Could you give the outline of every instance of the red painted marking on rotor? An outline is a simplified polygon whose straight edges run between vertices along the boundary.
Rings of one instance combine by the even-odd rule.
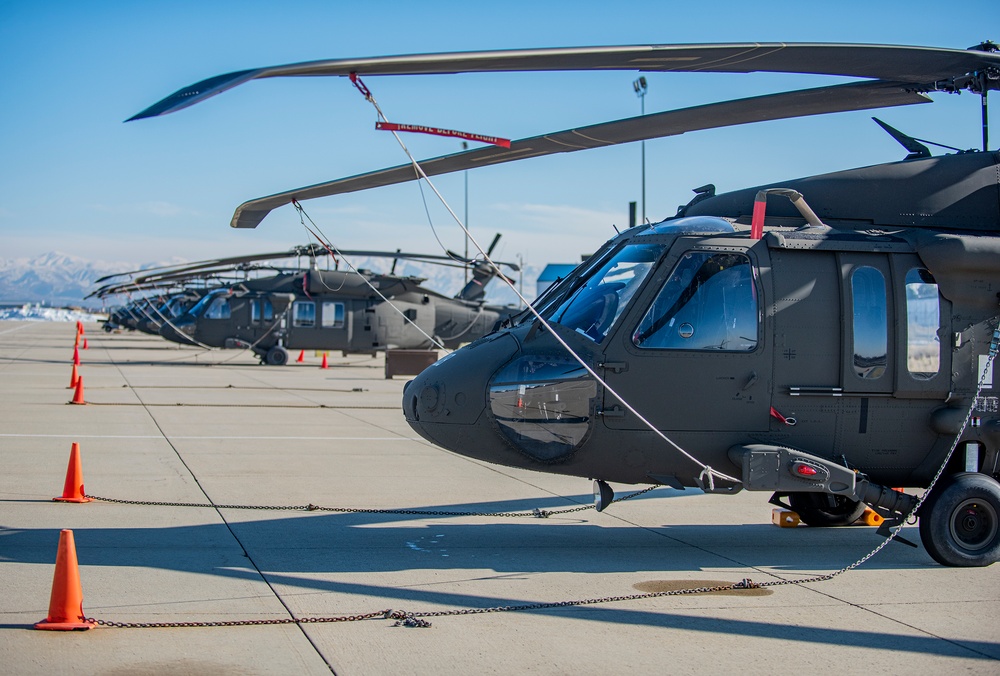
[[[766,208],[766,197],[759,201],[755,200],[753,210],[751,229],[751,239],[761,239],[763,235],[763,231]]]
[[[511,143],[509,139],[472,133],[420,125],[384,122],[378,121],[375,128],[379,130],[422,133],[463,139],[491,144],[509,149]]]
[[[349,75],[350,80],[359,91],[365,98],[370,100],[372,96],[370,91],[362,81],[356,72],[351,72]]]

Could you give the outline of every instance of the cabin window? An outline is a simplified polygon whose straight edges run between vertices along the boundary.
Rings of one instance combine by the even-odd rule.
[[[263,317],[264,321],[269,321],[273,320],[273,310],[272,305],[269,299],[265,298],[258,300],[252,300],[251,303],[252,322],[256,323],[260,321],[261,317],[261,307],[263,307]]]
[[[565,327],[574,330],[596,342],[602,341],[608,334],[658,259],[663,250],[663,245],[643,244],[635,244],[624,247],[586,278],[572,294],[553,311],[551,320]]]
[[[874,267],[863,266],[855,269],[851,277],[851,288],[853,307],[853,366],[856,374],[860,379],[871,380],[878,379],[885,373],[887,366],[888,327],[887,322],[887,300],[884,275]]]
[[[311,301],[298,301],[293,304],[293,327],[315,327],[316,311],[315,303]]]
[[[323,302],[322,307],[321,326],[324,328],[344,328],[344,304],[339,302]]]
[[[940,319],[940,306],[938,286],[928,270],[920,268],[913,268],[906,275],[905,286],[907,321],[907,369],[914,378],[920,380],[927,380],[933,377],[939,372],[941,355],[938,334]]]
[[[661,349],[739,351],[753,351],[758,343],[758,303],[753,267],[749,258],[744,254],[693,250],[686,253],[677,264],[633,334],[633,344],[640,348]]]
[[[223,297],[216,297],[211,303],[204,315],[206,319],[229,319],[231,316],[231,310],[229,300]]]

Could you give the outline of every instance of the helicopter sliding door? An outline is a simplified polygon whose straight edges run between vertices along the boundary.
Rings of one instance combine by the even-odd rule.
[[[317,298],[309,300],[297,300],[292,304],[291,321],[288,342],[289,348],[298,349],[345,350],[350,348],[350,327],[353,317],[347,306],[351,299],[334,301]]]
[[[838,252],[844,302],[842,382],[845,395],[891,396],[896,399],[946,399],[951,388],[950,373],[950,350],[943,349],[940,337],[949,335],[950,305],[940,296],[936,282],[916,255],[908,253],[872,253]]]
[[[348,308],[351,299],[334,301],[326,300],[317,302],[319,313],[316,329],[316,336],[320,347],[345,350],[350,343],[350,326],[353,315]]]
[[[608,384],[659,430],[767,430],[769,426],[771,351],[764,327],[765,295],[767,250],[763,244],[748,248],[746,240],[714,240],[706,247],[703,240],[679,238],[660,264],[653,277],[606,344],[603,374]],[[623,406],[613,394],[605,391],[603,417],[606,426],[613,429],[645,429],[645,424]]]
[[[906,481],[915,453],[930,451],[940,436],[932,427],[933,413],[947,398],[951,385],[950,350],[942,348],[940,337],[949,335],[950,311],[938,292],[937,284],[916,255],[909,253],[878,253],[838,252],[844,311],[841,360],[842,384],[837,445],[854,467],[871,472],[883,472],[887,480]]]
[[[267,295],[249,299],[250,313],[249,335],[250,340],[254,345],[263,344],[269,346],[277,342],[277,335],[269,340],[274,332],[275,322],[275,310],[271,300]]]

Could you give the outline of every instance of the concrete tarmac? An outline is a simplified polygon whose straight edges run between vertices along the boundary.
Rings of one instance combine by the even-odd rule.
[[[295,506],[481,513],[563,509],[591,503],[589,481],[492,466],[449,453],[420,440],[404,421],[398,405],[405,377],[384,380],[382,358],[333,356],[326,371],[311,352],[304,363],[268,368],[246,353],[180,347],[142,334],[107,334],[87,324],[88,350],[80,350],[86,405],[69,405],[74,324],[0,321],[0,674],[416,674],[797,673],[1000,674],[1000,567],[957,569],[938,566],[922,549],[893,543],[859,567],[830,580],[739,592],[649,598],[519,611],[429,617],[431,628],[395,626],[392,620],[162,628],[99,627],[79,632],[36,631],[32,624],[46,618],[60,529],[74,530],[86,616],[108,623],[228,622],[357,616],[391,609],[419,613],[615,597],[717,583],[807,580],[853,563],[882,542],[871,527],[781,529],[771,524],[767,494],[744,492],[729,498],[661,488],[598,513],[591,509],[543,518],[241,509],[234,506]],[[80,443],[86,491],[90,495],[143,502],[202,503],[209,507],[109,503],[59,504],[71,443]],[[912,525],[903,536],[920,543]],[[636,487],[614,486],[620,496]]]

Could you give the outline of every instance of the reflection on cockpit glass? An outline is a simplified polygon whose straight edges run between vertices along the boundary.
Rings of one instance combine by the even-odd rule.
[[[602,341],[619,318],[664,249],[664,245],[652,244],[634,244],[624,247],[582,281],[581,285],[548,316],[550,320],[567,328],[574,330],[596,342]]]
[[[748,351],[756,349],[758,332],[758,303],[752,264],[744,254],[703,251],[691,251],[682,256],[633,334],[633,343],[640,348],[699,350]]]

